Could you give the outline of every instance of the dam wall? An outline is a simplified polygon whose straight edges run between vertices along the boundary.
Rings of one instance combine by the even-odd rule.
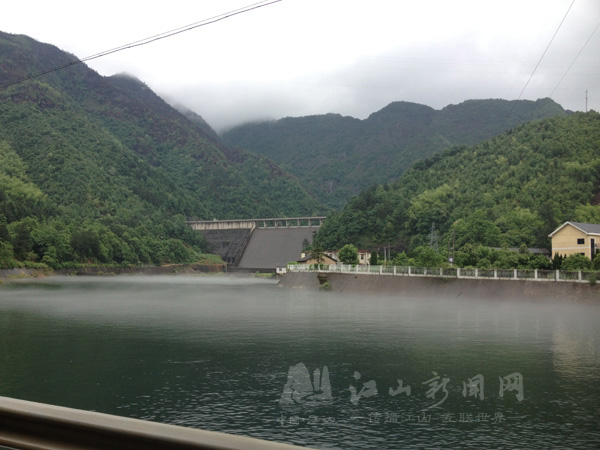
[[[254,269],[274,269],[280,266],[285,267],[290,261],[296,261],[300,259],[304,241],[312,242],[313,234],[318,230],[318,226],[303,226],[305,227],[273,228],[263,229],[259,228],[255,228],[238,265],[239,268]]]
[[[238,265],[241,259],[245,249],[252,235],[253,229],[243,228],[237,229],[213,229],[201,231],[201,232],[207,243],[211,252],[220,256],[226,264],[234,266]]]
[[[290,262],[300,260],[305,241],[312,242],[313,236],[320,226],[324,217],[297,217],[291,218],[259,219],[212,221],[188,221],[189,226],[203,235],[211,253],[219,255],[230,268],[238,268],[242,271],[263,270],[275,271],[276,267],[284,267]]]
[[[311,272],[289,272],[280,279],[278,286],[282,288],[291,288],[319,290],[322,281],[327,281],[334,292],[368,296],[375,295],[402,298],[455,298],[497,300],[549,301],[575,301],[600,302],[600,284],[565,282],[501,279],[470,279],[396,276],[363,274],[331,273],[326,274]]]

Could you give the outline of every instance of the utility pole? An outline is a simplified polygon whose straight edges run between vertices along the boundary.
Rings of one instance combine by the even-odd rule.
[[[455,261],[455,238],[454,227],[452,230],[452,265],[454,265]]]
[[[588,111],[588,89],[586,89],[585,94],[586,94],[585,101],[585,110],[587,114]]]
[[[435,228],[435,224],[433,221],[431,227],[430,243],[430,247],[434,249],[437,253],[439,253],[438,240],[438,236],[437,232]]]
[[[448,243],[447,244],[448,248],[447,250],[448,258],[448,262],[452,265],[454,265],[454,237],[454,228],[452,228],[452,232],[451,239],[448,239]]]

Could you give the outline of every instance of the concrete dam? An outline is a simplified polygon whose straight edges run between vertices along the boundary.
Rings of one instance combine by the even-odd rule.
[[[325,217],[298,217],[296,218],[247,219],[236,220],[188,221],[189,226],[193,229],[202,233],[207,242],[212,253],[218,254],[231,267],[248,270],[273,270],[277,267],[286,266],[288,262],[299,260],[303,249],[303,243],[312,241],[314,233],[318,230]]]

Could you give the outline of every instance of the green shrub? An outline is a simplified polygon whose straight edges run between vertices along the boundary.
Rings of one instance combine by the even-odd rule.
[[[590,269],[591,265],[591,260],[584,255],[578,254],[573,254],[568,256],[562,261],[561,270],[570,271],[583,270]]]

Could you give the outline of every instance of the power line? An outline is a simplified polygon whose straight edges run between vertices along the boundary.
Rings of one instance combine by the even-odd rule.
[[[592,38],[593,36],[600,26],[600,22],[599,22],[589,37],[572,62],[554,88],[551,93],[550,96],[551,97],[568,73],[577,60],[580,55],[583,51]]]
[[[571,4],[567,10],[564,16],[547,46],[538,62],[518,97],[517,101],[520,100],[529,83],[537,70],[553,41],[565,20],[575,1],[573,0]]]
[[[0,85],[0,89],[8,87],[35,78],[73,66],[79,64],[125,50],[141,46],[198,28],[212,24],[229,18],[238,15],[280,2],[283,0],[263,0],[263,1],[234,10],[197,22],[133,42],[80,59],[71,61],[62,65],[38,72],[34,74]]]

